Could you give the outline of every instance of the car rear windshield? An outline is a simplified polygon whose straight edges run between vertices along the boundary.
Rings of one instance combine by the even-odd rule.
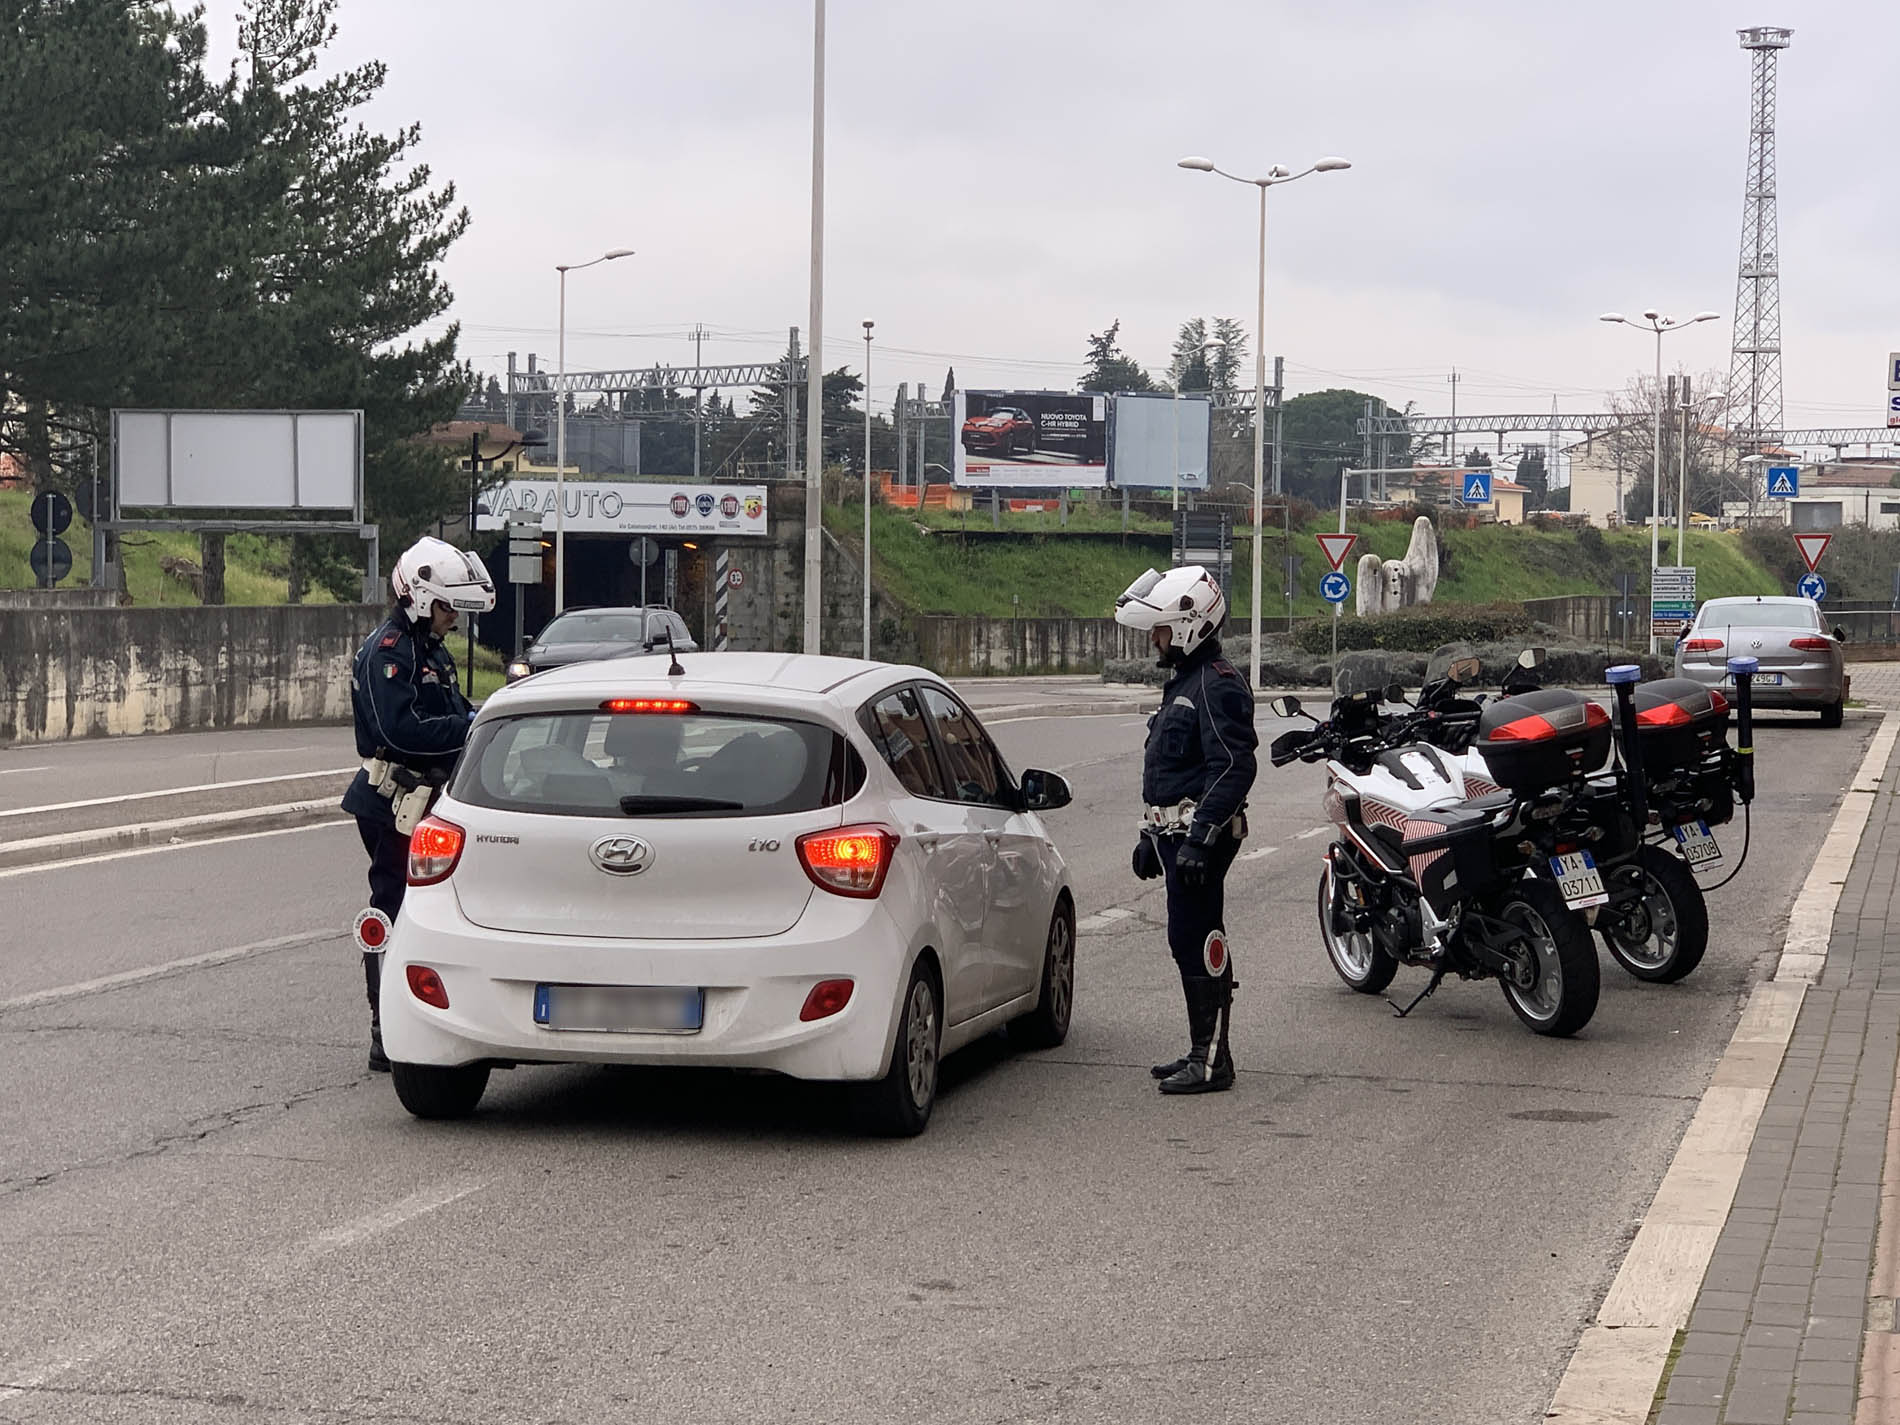
[[[538,636],[536,642],[545,645],[572,643],[619,642],[638,643],[643,641],[645,620],[640,613],[568,614],[549,623]]]
[[[821,725],[792,719],[706,713],[609,713],[590,710],[525,714],[481,724],[474,731],[450,788],[456,800],[490,808],[571,816],[698,817],[779,815],[807,811],[848,801],[864,783],[864,764],[843,736]]]
[[[1816,608],[1789,604],[1746,603],[1734,605],[1705,605],[1699,625],[1704,628],[1717,627],[1792,629],[1810,630],[1821,627]]]

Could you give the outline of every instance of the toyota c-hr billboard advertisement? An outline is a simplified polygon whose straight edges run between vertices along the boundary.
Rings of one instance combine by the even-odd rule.
[[[1104,487],[1107,475],[1107,397],[1099,394],[976,390],[955,392],[953,419],[959,433],[954,455],[954,480],[957,485],[1020,488]]]

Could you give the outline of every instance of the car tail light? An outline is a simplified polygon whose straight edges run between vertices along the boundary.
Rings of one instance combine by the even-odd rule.
[[[432,1007],[445,1010],[449,1008],[449,998],[444,984],[436,969],[421,965],[408,965],[406,969],[406,978],[412,994],[418,999]]]
[[[875,898],[880,892],[900,837],[895,831],[879,825],[861,825],[804,834],[796,840],[797,855],[809,878],[820,888],[839,895],[858,898]]]
[[[1805,651],[1824,651],[1834,646],[1832,640],[1818,636],[1805,636],[1791,639],[1789,645],[1793,649]]]
[[[1712,652],[1721,650],[1724,646],[1724,640],[1717,638],[1708,638],[1704,637],[1687,639],[1683,645],[1685,652]]]
[[[605,701],[600,706],[601,711],[618,714],[638,714],[647,713],[678,714],[693,713],[699,710],[696,704],[688,700],[653,698],[618,698]]]
[[[465,843],[465,834],[462,828],[439,817],[429,816],[417,825],[411,836],[407,880],[409,886],[423,886],[438,883],[448,878],[456,867]]]
[[[840,1012],[849,1004],[855,984],[851,979],[835,979],[818,982],[810,991],[799,1014],[800,1022],[810,1022],[830,1017]]]

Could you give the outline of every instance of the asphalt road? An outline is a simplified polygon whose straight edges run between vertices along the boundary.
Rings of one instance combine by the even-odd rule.
[[[1231,877],[1229,924],[1239,972],[1235,1093],[1181,1101],[1156,1096],[1145,1066],[1181,1048],[1179,990],[1160,942],[1161,893],[1126,872],[1139,719],[1122,715],[1000,722],[996,731],[1013,763],[1065,770],[1078,799],[1050,820],[1070,857],[1083,916],[1075,1030],[1062,1050],[1024,1057],[993,1038],[954,1059],[929,1133],[901,1144],[855,1138],[826,1090],[746,1075],[532,1069],[497,1075],[478,1118],[460,1125],[419,1125],[364,1068],[361,975],[343,929],[360,902],[361,854],[350,828],[337,826],[3,875],[10,915],[0,975],[0,1331],[0,1421],[583,1423],[604,1420],[1534,1422],[1666,1164],[1875,724],[1854,713],[1839,733],[1801,721],[1764,727],[1755,850],[1738,882],[1712,899],[1713,945],[1700,971],[1678,987],[1639,986],[1607,962],[1598,1016],[1574,1042],[1541,1041],[1520,1028],[1494,985],[1448,984],[1406,1022],[1338,985],[1314,931],[1319,768],[1262,772],[1250,851]]]

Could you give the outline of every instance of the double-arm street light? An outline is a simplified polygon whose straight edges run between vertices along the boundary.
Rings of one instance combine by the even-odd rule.
[[[1654,331],[1656,339],[1655,374],[1655,408],[1652,477],[1652,509],[1650,521],[1652,539],[1651,562],[1653,590],[1655,569],[1659,566],[1661,447],[1664,399],[1662,369],[1662,337],[1667,332],[1719,318],[1720,314],[1712,311],[1703,312],[1685,321],[1662,315],[1653,309],[1642,312],[1640,322],[1614,312],[1601,314],[1600,321],[1627,325],[1640,330]],[[1652,620],[1650,652],[1655,655],[1660,648]]]
[[[1251,184],[1259,189],[1258,299],[1256,333],[1256,397],[1254,415],[1254,492],[1252,570],[1252,624],[1253,644],[1250,662],[1250,680],[1256,690],[1260,683],[1261,645],[1261,573],[1264,490],[1265,351],[1266,195],[1269,187],[1300,179],[1312,173],[1350,169],[1351,163],[1342,157],[1325,157],[1297,174],[1277,164],[1262,178],[1247,178],[1221,170],[1207,158],[1191,156],[1178,160],[1179,167],[1218,175],[1236,182]]]
[[[556,388],[557,421],[556,522],[555,549],[555,594],[554,611],[557,616],[564,611],[565,574],[564,517],[565,431],[566,397],[563,380],[557,379]],[[586,263],[556,266],[560,280],[559,331],[557,345],[557,369],[559,378],[565,377],[565,292],[568,273],[634,254],[631,249],[616,248]]]

